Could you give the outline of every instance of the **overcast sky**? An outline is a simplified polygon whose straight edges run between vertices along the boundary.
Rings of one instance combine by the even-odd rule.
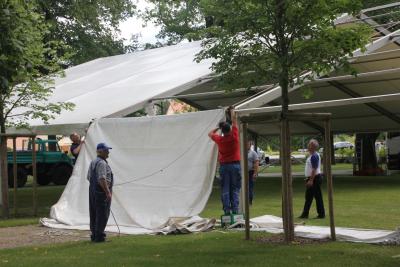
[[[129,41],[133,33],[134,34],[140,34],[139,43],[155,43],[157,40],[155,36],[159,31],[161,29],[155,25],[151,23],[147,23],[146,27],[143,27],[144,22],[140,19],[134,17],[120,23],[121,36],[122,37]],[[139,10],[146,10],[144,9],[150,5],[144,0],[132,0],[132,2],[136,3]]]

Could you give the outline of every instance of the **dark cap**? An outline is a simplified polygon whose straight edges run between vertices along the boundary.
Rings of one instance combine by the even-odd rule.
[[[104,143],[98,143],[97,146],[97,150],[107,150],[112,149],[112,148],[108,146]]]

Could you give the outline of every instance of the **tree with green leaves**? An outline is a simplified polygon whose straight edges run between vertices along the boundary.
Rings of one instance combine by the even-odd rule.
[[[288,126],[286,116],[288,112],[289,98],[288,94],[289,88],[301,83],[307,79],[313,79],[317,76],[327,74],[336,69],[341,68],[350,69],[346,56],[351,56],[353,51],[359,48],[363,48],[369,41],[370,29],[361,25],[350,25],[346,27],[335,27],[333,22],[337,16],[343,13],[355,14],[362,8],[361,1],[345,0],[341,1],[331,0],[234,0],[230,1],[218,0],[204,0],[200,2],[206,15],[223,20],[223,26],[214,25],[206,30],[206,36],[213,36],[203,41],[203,49],[197,56],[198,61],[210,58],[216,59],[211,68],[220,76],[223,81],[246,81],[248,87],[262,83],[277,83],[281,88],[282,120],[281,137],[288,134]],[[283,213],[284,223],[288,223],[290,232],[285,235],[287,241],[293,240],[294,236],[291,200],[291,173],[289,164],[283,174],[283,183],[290,184],[287,188],[283,185],[284,197],[283,207],[288,207],[287,211]],[[283,165],[291,161],[289,150],[290,138],[281,138],[281,154]]]
[[[161,26],[161,30],[156,37],[167,40],[167,43],[172,44],[179,43],[182,39],[195,40],[199,38],[199,36],[195,34],[205,28],[207,23],[209,23],[199,6],[200,1],[196,0],[160,0],[162,1],[154,0],[146,1],[152,4],[142,15],[145,21],[150,21],[159,26]]]
[[[33,1],[3,0],[0,4],[0,132],[5,135],[7,127],[13,125],[20,126],[25,124],[27,119],[40,119],[46,122],[64,109],[72,109],[73,105],[69,103],[48,103],[48,99],[52,93],[54,77],[62,74],[62,65],[66,59],[57,55],[57,50],[64,47],[61,42],[53,41],[43,42],[44,36],[48,30],[43,18],[37,11],[37,7]],[[7,196],[7,180],[6,155],[7,149],[6,138],[2,137],[0,145],[0,154],[3,201],[3,208],[5,205],[4,200]]]
[[[69,64],[74,65],[80,64],[100,57],[110,56],[124,53],[128,50],[132,48],[132,46],[125,47],[122,39],[118,37],[119,29],[119,23],[135,14],[135,6],[131,0],[101,0],[83,1],[61,0],[37,0],[38,4],[38,12],[43,14],[45,21],[49,26],[48,31],[44,36],[47,41],[62,41],[68,45],[69,49],[59,49],[58,54],[72,53]]]

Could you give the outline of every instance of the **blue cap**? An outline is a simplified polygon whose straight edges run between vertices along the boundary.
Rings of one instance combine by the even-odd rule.
[[[98,143],[97,146],[97,150],[107,150],[112,149],[112,148],[108,146],[104,143]]]

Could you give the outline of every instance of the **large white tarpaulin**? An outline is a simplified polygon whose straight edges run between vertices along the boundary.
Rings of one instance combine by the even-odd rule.
[[[375,229],[360,229],[354,228],[336,227],[335,230],[337,240],[342,241],[362,243],[400,245],[400,230],[398,229],[394,231]],[[283,227],[282,218],[271,215],[266,215],[257,217],[251,219],[250,222],[251,231],[269,232],[274,234],[283,233]],[[295,228],[295,235],[299,237],[318,239],[330,239],[330,227],[324,226],[318,226],[296,225]],[[243,230],[245,222],[241,221],[231,226],[232,229],[238,229]],[[236,227],[242,227],[240,228],[234,228]]]
[[[89,229],[88,188],[89,184],[86,177],[90,161],[96,157],[96,143],[105,142],[112,147],[108,161],[114,173],[114,179],[113,197],[111,209],[115,219],[110,215],[107,231],[117,231],[116,222],[123,233],[134,234],[141,233],[162,232],[166,229],[175,229],[181,227],[187,218],[194,218],[186,224],[200,223],[200,226],[194,226],[193,230],[210,227],[209,222],[196,217],[204,208],[211,192],[213,179],[215,174],[217,154],[216,146],[207,136],[208,131],[217,125],[224,115],[223,109],[178,115],[132,118],[115,118],[101,119],[92,124],[88,132],[86,142],[80,154],[71,177],[59,201],[51,208],[51,220],[42,220],[43,224],[51,227],[73,229]]]

